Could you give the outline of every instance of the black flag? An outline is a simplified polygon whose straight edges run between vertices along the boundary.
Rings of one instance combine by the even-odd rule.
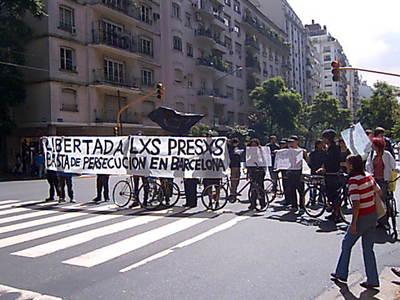
[[[167,107],[159,107],[150,113],[148,116],[151,120],[159,125],[163,129],[171,133],[181,135],[187,135],[192,127],[205,116],[202,114],[195,114],[185,113],[179,112]]]

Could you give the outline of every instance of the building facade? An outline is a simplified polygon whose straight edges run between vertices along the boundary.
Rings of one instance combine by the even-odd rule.
[[[286,33],[260,10],[260,6],[249,0],[77,0],[45,1],[48,17],[39,20],[26,17],[34,33],[34,39],[26,48],[27,65],[37,66],[48,71],[42,72],[26,71],[27,100],[14,111],[17,128],[8,140],[7,157],[15,157],[23,140],[37,144],[42,135],[113,135],[119,109],[130,103],[129,107],[121,116],[124,134],[133,134],[141,131],[145,134],[161,134],[161,129],[148,119],[148,114],[158,106],[165,105],[181,111],[205,114],[204,123],[214,127],[247,123],[248,113],[254,110],[247,94],[261,81],[274,76],[281,76],[287,81],[290,61]],[[152,97],[142,101],[142,95],[154,90],[156,82],[163,82],[166,91],[162,100]]]
[[[311,104],[313,100],[316,96],[321,90],[322,80],[322,64],[320,56],[316,48],[312,42],[307,35],[306,56],[306,81],[305,79],[306,85],[305,87],[306,95],[304,99],[305,103]]]

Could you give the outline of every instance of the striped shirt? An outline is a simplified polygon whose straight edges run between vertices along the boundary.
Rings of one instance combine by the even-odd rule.
[[[360,205],[359,216],[367,215],[376,212],[375,203],[375,197],[374,193],[375,189],[375,182],[372,176],[368,175],[364,176],[362,175],[358,175],[350,178],[348,183],[349,185],[349,189],[348,191],[351,202],[359,201]]]

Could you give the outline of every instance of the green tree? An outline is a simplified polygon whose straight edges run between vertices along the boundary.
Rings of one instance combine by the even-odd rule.
[[[302,111],[301,121],[304,127],[303,129],[307,144],[316,139],[324,129],[331,128],[339,132],[348,127],[351,123],[351,113],[349,109],[345,108],[341,108],[338,100],[325,92],[322,92],[316,96],[312,103],[303,107],[303,113]]]
[[[365,128],[374,128],[380,126],[388,130],[393,130],[396,136],[399,132],[397,128],[400,128],[399,120],[400,106],[397,99],[398,91],[392,86],[384,82],[378,82],[374,84],[375,89],[374,92],[370,99],[362,101],[360,110],[358,114],[359,119]]]
[[[30,12],[33,16],[40,17],[44,15],[44,6],[41,0],[0,0],[0,61],[4,63],[20,64],[24,65],[24,47],[31,36],[31,30],[26,24],[23,19],[26,13]],[[2,137],[9,132],[13,127],[14,123],[9,110],[23,101],[25,97],[25,93],[22,69],[8,65],[0,64],[0,133]]]
[[[257,116],[255,124],[258,131],[263,130],[265,131],[260,134],[270,133],[268,134],[275,133],[281,135],[290,134],[298,131],[299,123],[299,117],[302,107],[301,95],[299,93],[291,91],[286,87],[284,80],[280,77],[275,77],[263,82],[261,86],[257,86],[250,94],[251,99],[252,99],[257,110]]]

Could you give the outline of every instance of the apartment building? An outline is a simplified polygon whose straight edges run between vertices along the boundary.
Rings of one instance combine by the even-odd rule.
[[[287,78],[288,48],[284,41],[286,37],[285,33],[269,19],[250,1],[228,0],[208,0],[174,1],[166,0],[161,3],[162,19],[162,27],[161,37],[164,50],[162,54],[163,80],[166,87],[165,103],[181,111],[201,113],[206,115],[202,122],[217,128],[236,124],[246,125],[248,113],[253,109],[248,96],[248,92],[253,89],[256,85],[267,78],[279,75]]]
[[[283,0],[282,3],[284,8],[285,16],[285,29],[288,37],[288,41],[290,45],[290,55],[291,69],[289,73],[289,87],[295,90],[301,94],[304,101],[307,101],[307,78],[306,73],[307,51],[307,41],[308,39],[307,34],[301,20],[297,15],[290,5],[286,0]]]
[[[8,141],[8,157],[13,157],[19,152],[22,140],[38,143],[40,137],[47,135],[113,135],[113,129],[116,124],[118,111],[127,104],[132,104],[122,115],[123,134],[133,134],[141,131],[146,134],[161,134],[161,129],[146,116],[159,105],[167,105],[180,111],[206,114],[203,122],[215,127],[247,123],[248,113],[253,110],[248,94],[259,82],[273,76],[282,76],[287,80],[289,65],[289,49],[285,41],[287,37],[285,32],[277,26],[249,0],[69,0],[53,0],[44,2],[49,16],[39,20],[26,17],[34,32],[34,38],[26,49],[26,64],[48,70],[44,72],[26,71],[26,85],[27,99],[14,111],[17,127]],[[141,101],[141,97],[154,88],[156,82],[164,82],[166,96],[161,100],[154,97]]]
[[[316,96],[321,90],[322,80],[322,63],[320,57],[316,48],[307,35],[306,46],[306,62],[305,66],[306,72],[306,81],[305,79],[306,84],[305,88],[306,94],[304,100],[306,103],[311,104],[313,100]]]
[[[326,26],[322,27],[313,20],[311,25],[305,25],[310,39],[317,51],[319,58],[322,63],[322,83],[321,90],[329,93],[339,100],[342,107],[349,108],[347,92],[347,88],[348,84],[347,77],[345,72],[341,72],[341,80],[335,83],[332,79],[332,70],[331,63],[335,60],[340,62],[341,66],[349,66],[348,60],[339,41],[328,32]]]

